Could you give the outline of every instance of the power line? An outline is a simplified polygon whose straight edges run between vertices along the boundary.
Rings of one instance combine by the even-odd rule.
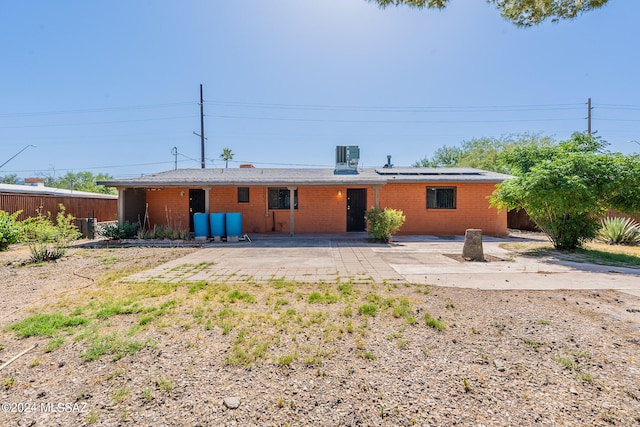
[[[582,118],[556,118],[534,119],[519,119],[497,120],[356,120],[334,119],[315,119],[293,118],[266,117],[252,116],[217,115],[208,115],[208,117],[227,119],[261,120],[268,121],[283,121],[306,122],[348,123],[387,124],[435,124],[440,123],[444,124],[449,123],[453,124],[472,123],[500,123],[523,122],[540,122],[563,121],[571,121],[582,120]]]
[[[522,105],[514,105],[464,106],[354,106],[321,105],[317,104],[282,104],[228,101],[210,101],[209,104],[221,106],[240,107],[270,109],[305,110],[338,111],[393,112],[441,112],[445,113],[452,112],[489,112],[500,111],[505,112],[567,110],[576,110],[581,108],[580,104],[544,104]]]
[[[640,105],[634,105],[614,104],[598,104],[598,108],[607,109],[626,110],[624,109],[633,110],[640,110]]]
[[[121,120],[92,122],[76,123],[52,124],[30,125],[6,126],[0,126],[0,129],[21,129],[36,128],[59,127],[85,126],[109,124],[130,123],[140,122],[159,121],[182,119],[198,117],[193,115],[188,116],[182,116],[164,117],[158,118],[136,119]]]
[[[144,166],[159,165],[164,164],[173,163],[173,161],[165,161],[163,162],[153,162],[133,164],[112,165],[104,166],[97,166],[78,168],[55,168],[56,171],[71,171],[78,170],[89,171],[99,169],[104,169],[121,168],[139,166]],[[12,173],[35,172],[44,172],[44,170],[24,169],[26,170],[18,170],[6,171]]]
[[[597,120],[605,121],[624,122],[640,122],[640,119],[623,119],[605,118],[600,118]]]
[[[63,110],[45,111],[35,112],[13,113],[4,113],[0,114],[0,117],[23,117],[42,116],[68,114],[77,114],[94,113],[105,112],[149,109],[164,108],[180,106],[193,105],[193,102],[177,102],[173,103],[157,104],[132,106],[108,107],[92,108],[83,109]]]

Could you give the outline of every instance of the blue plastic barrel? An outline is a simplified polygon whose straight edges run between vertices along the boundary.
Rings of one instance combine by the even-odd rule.
[[[225,225],[226,217],[225,213],[211,213],[210,218],[211,236],[216,237],[221,237],[226,236]]]
[[[210,237],[209,230],[209,215],[205,213],[194,213],[193,217],[195,237],[206,238]]]
[[[226,213],[226,235],[229,237],[238,237],[242,236],[242,214],[237,212]]]

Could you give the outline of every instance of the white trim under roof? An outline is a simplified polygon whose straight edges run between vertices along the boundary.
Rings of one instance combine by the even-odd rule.
[[[79,191],[41,186],[20,185],[10,184],[0,184],[0,193],[24,194],[29,195],[49,195],[64,197],[94,198],[107,199],[117,199],[119,196],[105,194]]]

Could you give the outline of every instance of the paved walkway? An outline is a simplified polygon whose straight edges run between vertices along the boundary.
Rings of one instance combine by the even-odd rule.
[[[129,280],[141,281],[154,280],[175,282],[184,281],[243,281],[266,282],[279,279],[303,282],[363,280],[393,283],[405,282],[467,288],[492,289],[615,289],[640,297],[640,269],[613,267],[564,261],[551,257],[524,256],[501,248],[503,242],[528,241],[532,237],[483,238],[484,253],[492,259],[488,262],[465,262],[459,260],[464,240],[462,236],[445,238],[433,236],[398,236],[392,244],[376,244],[367,242],[365,234],[332,234],[294,237],[252,236],[252,242],[226,243],[212,243],[191,254],[129,277]]]

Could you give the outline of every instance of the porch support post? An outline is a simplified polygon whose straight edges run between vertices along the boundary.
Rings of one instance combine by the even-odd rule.
[[[379,191],[382,187],[382,185],[373,185],[374,195],[374,206],[375,208],[379,208]]]
[[[117,187],[118,193],[117,207],[118,217],[118,222],[120,226],[123,226],[124,222],[125,214],[125,191],[126,189],[122,187]]]
[[[210,212],[210,192],[212,188],[213,187],[203,187],[203,189],[205,192],[205,211],[208,215]]]
[[[288,187],[290,194],[289,203],[290,201],[290,236],[293,237],[294,235],[294,223],[295,201],[295,191],[297,187]]]

